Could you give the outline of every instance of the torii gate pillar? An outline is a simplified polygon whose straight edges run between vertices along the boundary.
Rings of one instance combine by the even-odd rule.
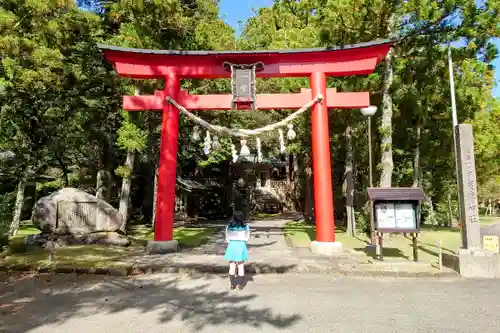
[[[175,196],[176,174],[178,142],[179,111],[172,105],[165,102],[163,104],[159,167],[157,197],[161,197],[161,200],[157,200],[156,213],[156,220],[154,238],[155,241],[169,241],[173,240],[173,227],[175,211]],[[170,75],[165,78],[164,89],[164,96],[170,96],[177,101],[180,91],[180,78],[175,75]],[[171,244],[176,247],[176,243]]]
[[[314,201],[316,225],[316,235],[315,248],[319,246],[319,243],[331,243],[335,242],[335,233],[332,182],[331,171],[330,139],[327,103],[326,82],[326,78],[325,73],[319,72],[313,72],[310,78],[310,84],[313,97],[321,93],[325,98],[322,102],[315,105],[311,114],[312,148],[312,154],[314,185]]]

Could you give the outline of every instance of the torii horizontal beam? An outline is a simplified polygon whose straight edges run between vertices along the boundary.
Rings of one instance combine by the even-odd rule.
[[[259,110],[280,109],[299,109],[311,100],[311,89],[301,89],[301,93],[261,94],[257,94],[257,107]],[[232,95],[226,94],[198,95],[191,95],[185,90],[181,90],[177,102],[189,110],[231,110],[231,105]],[[328,88],[326,97],[327,108],[361,108],[369,106],[370,102],[368,92],[336,92],[336,88]],[[162,111],[166,97],[162,91],[155,91],[155,95],[143,96],[123,96],[123,109],[130,111]]]
[[[308,77],[315,72],[322,72],[329,76],[363,75],[372,73],[377,63],[383,59],[389,50],[392,43],[388,40],[381,40],[365,43],[325,48],[286,50],[234,51],[193,51],[155,50],[126,48],[109,45],[99,44],[98,46],[104,53],[107,59],[112,62],[116,70],[121,76],[139,79],[162,79],[170,75],[174,75],[183,79],[229,78],[232,74],[222,66],[224,62],[247,64],[258,62],[264,62],[264,68],[256,73],[258,78],[269,77]]]
[[[308,77],[312,72],[323,71],[330,76],[364,75],[372,73],[378,61],[377,57],[372,57],[366,59],[344,60],[333,63],[326,63],[321,62],[302,64],[291,63],[267,64],[263,71],[257,73],[257,76],[262,78],[271,77]],[[187,66],[173,65],[169,66],[160,64],[135,64],[124,62],[116,62],[115,66],[115,70],[127,77],[139,79],[144,78],[163,78],[168,75],[174,74],[180,77],[194,79],[219,78],[228,78],[231,74],[220,66],[215,66],[211,64],[200,63],[195,66]]]

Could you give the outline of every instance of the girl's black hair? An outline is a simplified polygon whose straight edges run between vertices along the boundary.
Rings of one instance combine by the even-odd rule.
[[[247,226],[242,215],[237,213],[234,213],[229,223],[229,228],[239,228]]]

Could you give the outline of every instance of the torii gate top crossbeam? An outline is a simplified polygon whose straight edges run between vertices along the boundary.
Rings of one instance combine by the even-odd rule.
[[[192,51],[158,50],[126,48],[100,44],[98,46],[104,53],[107,59],[114,64],[115,69],[121,76],[141,79],[164,78],[172,74],[183,79],[199,78],[229,78],[231,73],[222,67],[224,62],[243,64],[255,63],[260,61],[264,63],[264,70],[257,72],[257,77],[308,77],[314,72],[322,72],[329,76],[363,75],[372,73],[377,63],[384,59],[392,44],[389,40],[371,42],[327,48],[320,48],[285,50],[233,51]]]

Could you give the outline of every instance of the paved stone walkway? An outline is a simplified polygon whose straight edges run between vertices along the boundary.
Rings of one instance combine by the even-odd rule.
[[[402,264],[394,263],[364,264],[351,254],[347,253],[334,257],[326,257],[312,254],[307,248],[295,249],[285,243],[284,225],[298,216],[290,215],[258,220],[253,220],[248,222],[252,232],[248,243],[249,253],[249,261],[246,265],[250,272],[266,273],[308,272],[317,273],[363,275],[385,275],[389,274],[397,276],[427,276],[436,274],[456,275],[456,273],[448,269],[441,272],[427,264],[415,264],[411,262]],[[143,266],[152,264],[158,267],[152,272],[173,272],[184,271],[225,273],[229,267],[223,258],[226,245],[224,231],[226,222],[209,225],[217,230],[212,241],[196,249],[186,249],[174,254],[162,255],[151,255],[141,251],[134,257],[129,258],[130,262],[138,266]],[[164,266],[166,270],[161,269]]]
[[[252,269],[256,268],[260,272],[277,272],[282,273],[290,271],[300,272],[309,271],[339,272],[351,268],[356,265],[356,260],[347,254],[334,258],[329,258],[312,255],[309,250],[301,251],[292,248],[285,243],[284,225],[294,217],[292,216],[248,221],[251,231],[251,237],[248,243],[249,255],[249,262],[247,266]],[[223,258],[226,246],[224,230],[226,224],[211,224],[210,226],[217,229],[212,241],[198,248],[182,250],[178,253],[166,255],[151,255],[144,253],[130,259],[137,265],[145,265],[149,263],[155,263],[155,265],[186,266],[196,269],[197,267],[204,270],[210,266],[213,270],[218,272],[227,270],[227,263]]]
[[[162,274],[123,278],[104,276],[67,275],[14,278],[4,282],[0,273],[0,333],[65,333],[69,332],[104,333],[186,333],[263,332],[332,333],[336,332],[357,333],[470,333],[477,332],[494,333],[500,330],[500,284],[495,280],[481,280],[446,278],[413,279],[335,277],[315,274],[255,275],[243,291],[228,291],[228,279],[213,275],[196,277]]]

